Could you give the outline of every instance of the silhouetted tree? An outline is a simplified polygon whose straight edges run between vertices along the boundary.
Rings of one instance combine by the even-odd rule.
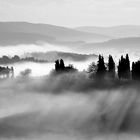
[[[60,62],[60,69],[63,70],[65,69],[65,65],[63,59],[61,59]]]
[[[122,72],[121,64],[121,60],[119,60],[118,69],[118,76],[120,80],[122,76],[122,74],[121,70]]]
[[[29,77],[31,75],[32,71],[31,69],[25,69],[25,70],[20,72],[20,76],[24,77],[25,78]]]
[[[16,62],[20,61],[20,57],[17,55],[16,55],[12,58],[15,63],[16,60]]]
[[[115,76],[115,63],[112,56],[110,55],[109,54],[108,64],[108,68],[109,76],[111,76],[113,79]]]
[[[93,73],[94,71],[94,74],[97,70],[97,64],[96,66],[95,62],[92,62],[88,67],[87,72],[89,73]]]
[[[65,66],[63,59],[59,60],[61,61],[57,60],[55,62],[55,71],[59,73],[70,72],[75,72],[78,70],[76,69],[75,69],[71,63],[69,66]]]
[[[99,55],[98,59],[97,68],[96,76],[101,78],[105,78],[104,77],[106,73],[106,69],[104,61],[104,57],[100,55]]]
[[[129,80],[130,78],[130,62],[128,54],[126,54],[126,76]]]
[[[2,60],[3,63],[9,63],[10,60],[8,56],[4,55],[1,60]]]
[[[60,70],[60,67],[59,60],[56,60],[55,63],[55,70],[58,71]]]
[[[134,79],[135,81],[136,77],[136,72],[135,63],[133,61],[132,66],[132,79]]]
[[[11,75],[12,73],[11,77],[14,77],[14,69],[15,68],[11,67]]]
[[[92,62],[88,67],[87,72],[89,73],[89,77],[92,78],[94,77],[97,71],[97,64],[96,66],[95,62]]]
[[[13,66],[11,69],[7,66],[8,67],[1,67],[0,65],[0,78],[7,78],[15,76],[13,75],[14,71]]]
[[[132,65],[132,79],[136,80],[140,80],[140,61],[136,61],[138,62],[133,62]]]
[[[128,54],[127,54],[125,59],[122,55],[121,58],[119,61],[118,70],[118,77],[121,79],[129,79],[130,77],[130,63]]]

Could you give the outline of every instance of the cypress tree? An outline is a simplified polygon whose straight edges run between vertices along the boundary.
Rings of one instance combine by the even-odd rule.
[[[106,73],[106,69],[104,61],[104,57],[100,55],[99,56],[97,66],[97,70],[96,75],[99,77],[103,77],[103,79]]]
[[[126,78],[129,79],[130,79],[130,62],[128,54],[126,54]]]
[[[110,55],[109,54],[108,65],[108,70],[109,74],[113,79],[115,76],[115,63],[112,56]]]
[[[118,77],[121,79],[129,79],[130,77],[130,63],[128,54],[126,54],[126,58],[125,59],[122,55],[121,58],[119,61],[118,70]]]
[[[61,59],[60,62],[60,69],[63,70],[64,70],[65,67],[63,59]]]

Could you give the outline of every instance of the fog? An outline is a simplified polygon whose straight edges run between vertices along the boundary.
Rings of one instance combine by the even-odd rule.
[[[79,45],[75,46],[61,45],[45,44],[39,45],[42,43],[34,45],[26,45],[8,46],[4,46],[6,47],[0,46],[0,56],[6,55],[10,56],[17,55],[25,57],[27,55],[25,54],[36,52],[47,52],[52,51],[65,52],[81,54],[94,54],[99,55],[97,54],[102,54],[106,56],[109,56],[107,55],[111,54],[117,59],[123,54],[129,53],[130,57],[131,60],[135,60],[139,59],[140,52],[139,51],[132,48],[119,48],[113,46],[113,44],[111,49],[104,48],[106,49],[102,48],[92,47],[90,45],[90,48],[86,46],[79,47]]]
[[[38,52],[38,51],[41,52],[54,51],[58,50],[56,51],[62,51],[63,49],[63,52],[71,52],[69,48],[67,47],[57,45],[47,44],[48,43],[44,44],[42,42],[42,45],[38,45],[40,44],[36,45],[32,44],[33,45],[24,45],[8,46],[0,46],[0,56],[6,55],[10,56],[17,55],[23,55],[27,53]]]
[[[89,79],[89,76],[85,72],[79,72],[72,74],[71,73],[59,75],[55,75],[51,72],[54,67],[54,63],[39,63],[26,62],[22,63],[17,63],[8,65],[14,67],[15,78],[7,79],[0,79],[0,140],[60,140],[116,140],[133,139],[135,140],[140,139],[139,132],[140,134],[140,107],[139,82],[112,80],[105,80]],[[50,47],[35,45],[21,45],[19,46],[12,46],[0,48],[0,55],[23,55],[29,52],[35,52],[39,50],[40,52],[53,51],[56,49],[58,51],[62,49],[58,46],[50,45]],[[90,63],[98,60],[94,59],[82,62],[70,61],[65,61],[65,65],[73,64],[79,71],[82,71],[87,69]],[[21,71],[26,69],[32,69],[31,77],[26,77],[25,75],[21,75]],[[120,53],[114,52],[116,64],[120,57]],[[133,60],[137,59],[132,51],[129,58]],[[99,53],[105,54],[105,61],[107,61],[107,53],[102,51]],[[66,47],[64,51],[68,52],[71,50]],[[74,52],[79,54],[80,52]]]
[[[53,69],[54,71],[55,65],[55,63],[54,62],[50,63],[49,62],[47,63],[42,63],[26,62],[20,62],[22,63],[9,64],[3,65],[6,66],[8,65],[9,67],[13,66],[14,68],[14,75],[15,77],[19,76],[21,72],[27,69],[30,69],[31,71],[31,76],[36,77],[44,76],[49,74]],[[92,61],[93,60],[90,60],[81,62],[69,61],[65,61],[65,63],[66,65],[73,64],[74,67],[80,71],[87,70],[87,69],[89,65]]]
[[[26,55],[26,53],[39,52],[37,51],[42,52],[57,51],[70,52],[75,52],[66,47],[53,45],[47,44],[44,45],[20,45],[14,46],[0,47],[0,56],[6,55],[11,57],[15,55],[20,55],[18,56],[25,57]],[[54,68],[54,62],[43,63],[25,62],[21,62],[23,63],[7,64],[3,66],[9,66],[9,67],[13,66],[14,68],[14,74],[15,76],[19,76],[20,72],[25,70],[26,69],[31,69],[32,73],[30,74],[35,77],[37,76],[41,76],[48,75]],[[68,61],[70,60],[65,61],[66,66],[67,65],[72,64],[80,71],[87,70],[88,66],[94,59],[92,60],[88,60],[79,62],[73,61]],[[43,58],[42,59],[43,61]]]
[[[47,44],[41,45],[20,45],[14,46],[0,47],[0,56],[6,55],[11,56],[18,55],[22,57],[25,57],[26,53],[39,52],[60,51],[61,53],[63,49],[63,52],[81,53],[83,53],[83,50],[78,50],[78,48],[76,48],[74,49],[67,46],[62,46]],[[54,62],[50,63],[37,63],[29,62],[26,62],[22,63],[8,64],[8,66],[13,66],[15,71],[15,76],[17,76],[21,73],[20,72],[25,70],[26,69],[31,69],[32,73],[30,74],[35,77],[36,76],[41,76],[48,75],[53,68],[54,70]],[[139,58],[139,52],[135,52],[128,50],[121,50],[113,49],[113,48],[108,50],[106,49],[98,50],[100,49],[92,49],[93,51],[89,50],[89,48],[87,54],[102,54],[105,56],[105,60],[107,63],[108,59],[108,55],[111,54],[112,54],[115,61],[117,65],[121,55],[126,55],[124,54],[129,53],[130,61],[137,61]],[[89,59],[85,61],[72,61],[68,60],[69,58],[65,61],[64,59],[66,65],[73,64],[75,68],[76,68],[80,71],[87,70],[88,66],[93,62],[95,62],[98,60],[94,58],[93,59]],[[86,52],[85,50],[87,49],[84,49],[85,53]]]
[[[78,73],[74,74],[64,74],[56,76],[52,75],[46,77],[38,78],[28,78],[20,77],[14,79],[0,80],[0,139],[7,140],[57,140],[59,139],[64,140],[102,140],[107,139],[116,140],[118,139],[122,140],[127,139],[139,139],[139,132],[140,128],[139,123],[140,114],[139,105],[140,105],[139,86],[137,84],[133,85],[133,83],[122,84],[116,81],[97,81],[88,79],[87,75],[83,73]]]

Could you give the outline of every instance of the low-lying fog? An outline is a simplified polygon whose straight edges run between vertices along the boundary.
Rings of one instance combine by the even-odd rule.
[[[13,66],[14,68],[14,75],[15,77],[19,76],[21,72],[27,70],[25,69],[30,69],[31,71],[31,76],[36,77],[48,75],[53,69],[54,71],[55,65],[55,63],[41,63],[27,62],[23,62],[21,63],[10,64],[8,65],[9,67]],[[67,65],[72,64],[74,64],[72,65],[80,71],[87,70],[87,69],[89,65],[92,61],[90,59],[89,61],[79,62],[65,61],[66,66]],[[5,66],[7,66],[6,64]]]
[[[8,46],[2,47],[4,46],[0,46],[0,57],[4,55],[12,56],[15,55],[23,55],[27,53],[38,52],[47,52],[51,51],[66,52],[81,54],[94,54],[99,55],[97,54],[102,54],[106,56],[109,56],[107,55],[112,54],[115,58],[119,58],[121,54],[124,54],[129,53],[131,60],[139,59],[140,53],[140,51],[139,51],[134,48],[127,48],[129,49],[120,48],[122,49],[112,46],[112,49],[110,49],[104,48],[106,49],[95,48],[90,46],[90,50],[89,48],[85,46],[85,48],[81,47],[81,49],[79,49],[79,46],[63,46],[48,44],[43,44],[41,45],[22,45],[12,46]]]
[[[139,132],[140,134],[140,105],[139,84],[127,83],[123,83],[116,81],[99,81],[91,80],[84,73],[68,74],[60,75],[58,76],[48,75],[53,68],[54,70],[54,63],[36,63],[29,62],[25,63],[18,63],[8,66],[13,66],[15,70],[15,76],[18,76],[20,72],[26,69],[32,69],[32,76],[43,76],[45,77],[35,78],[22,77],[22,76],[11,79],[0,80],[0,139],[3,140],[72,140],[117,140],[132,139],[136,140],[140,139]],[[27,46],[20,46],[0,48],[0,55],[22,55],[25,53],[38,51],[42,52],[51,51],[61,51],[64,49],[50,45],[49,50],[48,47],[33,45]],[[92,60],[83,62],[69,61],[65,61],[65,65],[72,64],[79,70],[87,69]],[[114,52],[116,62],[121,55]],[[139,59],[135,55],[130,55],[131,60]],[[63,50],[67,52],[73,52],[67,49]],[[76,52],[74,53],[80,53],[80,50]],[[100,52],[106,56],[106,53]],[[135,54],[135,52],[131,52],[131,54]],[[89,53],[95,53],[90,51],[89,51]],[[107,57],[105,57],[106,61]]]
[[[62,49],[64,53],[65,52],[79,53],[83,53],[84,50],[79,50],[76,48],[71,48],[67,46],[59,46],[48,44],[44,44],[46,45],[22,45],[14,46],[0,47],[0,56],[6,55],[8,56],[12,56],[16,55],[23,56],[27,53],[38,52],[59,51],[62,52]],[[9,66],[13,66],[15,70],[15,76],[18,76],[20,72],[25,70],[26,69],[31,69],[32,71],[32,76],[43,76],[49,74],[52,69],[54,69],[54,63],[35,63],[29,62],[25,63],[19,63],[8,65]],[[104,55],[105,56],[105,60],[107,63],[108,59],[108,55],[111,54],[112,54],[115,60],[116,64],[118,64],[118,60],[122,54],[130,53],[129,54],[131,62],[133,61],[137,61],[139,59],[140,53],[138,52],[134,52],[130,50],[123,50],[123,47],[122,50],[113,50],[115,49],[110,50],[106,50],[102,49],[102,50],[91,49],[95,51],[88,50],[87,54],[94,54],[98,55],[99,53]],[[94,59],[92,60],[82,61],[80,62],[64,60],[66,65],[73,64],[75,68],[76,68],[80,71],[87,70],[89,64],[91,64],[94,60],[95,62],[98,61]]]
[[[134,87],[132,86],[120,86],[112,88],[107,88],[104,84],[111,85],[113,82],[106,81],[103,85],[103,82],[89,80],[83,73],[75,74],[66,74],[58,76],[50,76],[41,78],[27,79],[21,78],[2,80],[0,82],[0,139],[3,140],[71,140],[117,140],[132,139],[136,140],[140,138],[139,136],[140,128],[140,105],[139,86]],[[100,86],[100,89],[96,88]]]
[[[9,46],[0,46],[0,56],[7,55],[11,56],[16,55],[22,55],[28,53],[36,52],[40,52],[55,51],[61,51],[63,50],[65,52],[73,52],[67,47],[66,47],[55,45],[48,44],[36,45],[32,44],[34,45],[25,45]]]

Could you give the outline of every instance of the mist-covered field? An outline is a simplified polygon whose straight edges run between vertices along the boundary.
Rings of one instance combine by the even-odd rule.
[[[124,54],[129,53],[130,58],[130,62],[139,60],[140,52],[138,51],[133,50],[129,49],[125,50],[122,48],[116,48],[114,49],[112,44],[112,49],[110,49],[102,48],[100,51],[100,48],[93,47],[93,49],[90,45],[91,50],[85,46],[84,45],[85,49],[84,50],[83,46],[81,50],[78,46],[74,48],[72,46],[72,48],[68,46],[62,46],[49,44],[46,44],[42,45],[20,45],[14,46],[0,47],[0,57],[4,56],[2,55],[8,55],[6,56],[13,57],[14,55],[18,55],[24,58],[24,57],[28,56],[32,56],[35,58],[43,60],[52,60],[45,63],[44,63],[24,62],[12,64],[6,64],[3,66],[13,66],[15,71],[15,76],[19,76],[20,72],[25,70],[26,69],[30,69],[32,70],[32,74],[31,75],[35,77],[36,76],[41,76],[48,75],[54,68],[54,61],[63,57],[60,56],[65,55],[64,60],[66,65],[72,64],[72,65],[80,71],[87,70],[89,65],[93,62],[97,62],[97,58],[98,54],[103,54],[105,57],[105,62],[109,61],[108,60],[108,55],[111,54],[113,55],[116,65],[117,65],[121,55],[126,55]],[[55,54],[59,53],[62,55],[57,55]],[[76,57],[75,58],[73,57],[76,53]],[[85,58],[85,54],[86,56],[88,58]],[[82,55],[83,53],[83,56],[79,56]],[[93,53],[93,58],[92,56]]]
[[[140,139],[139,135],[140,127],[140,108],[139,83],[130,82],[113,80],[114,81],[99,81],[91,80],[83,73],[78,73],[74,74],[64,74],[55,76],[51,74],[48,76],[40,78],[34,78],[20,77],[13,79],[0,80],[0,139],[5,140],[60,140],[109,140],[116,140],[133,139],[135,140]]]
[[[104,55],[105,63],[108,61],[108,54],[112,55],[117,67],[118,61],[122,54],[129,54],[131,62],[139,60],[140,53],[139,48],[140,43],[137,28],[133,31],[134,26],[131,30],[129,28],[124,30],[120,29],[114,32],[105,30],[103,35],[98,33],[87,33],[90,31],[83,32],[82,29],[69,29],[56,26],[48,25],[24,23],[18,23],[0,23],[0,57],[5,55],[11,58],[15,55],[19,55],[20,57],[33,56],[43,60],[46,59],[51,60],[45,63],[25,62],[21,62],[6,64],[4,66],[14,67],[14,78],[0,79],[0,140],[126,140],[136,140],[140,139],[140,99],[139,90],[140,92],[139,82],[126,80],[120,80],[116,79],[112,80],[107,79],[105,80],[90,79],[86,71],[92,62],[97,62],[97,58],[98,54]],[[67,73],[59,75],[55,75],[52,71],[55,67],[54,63],[55,59],[61,59],[62,55],[66,66],[72,64],[80,72],[72,73]],[[91,28],[90,32],[95,28]]]

